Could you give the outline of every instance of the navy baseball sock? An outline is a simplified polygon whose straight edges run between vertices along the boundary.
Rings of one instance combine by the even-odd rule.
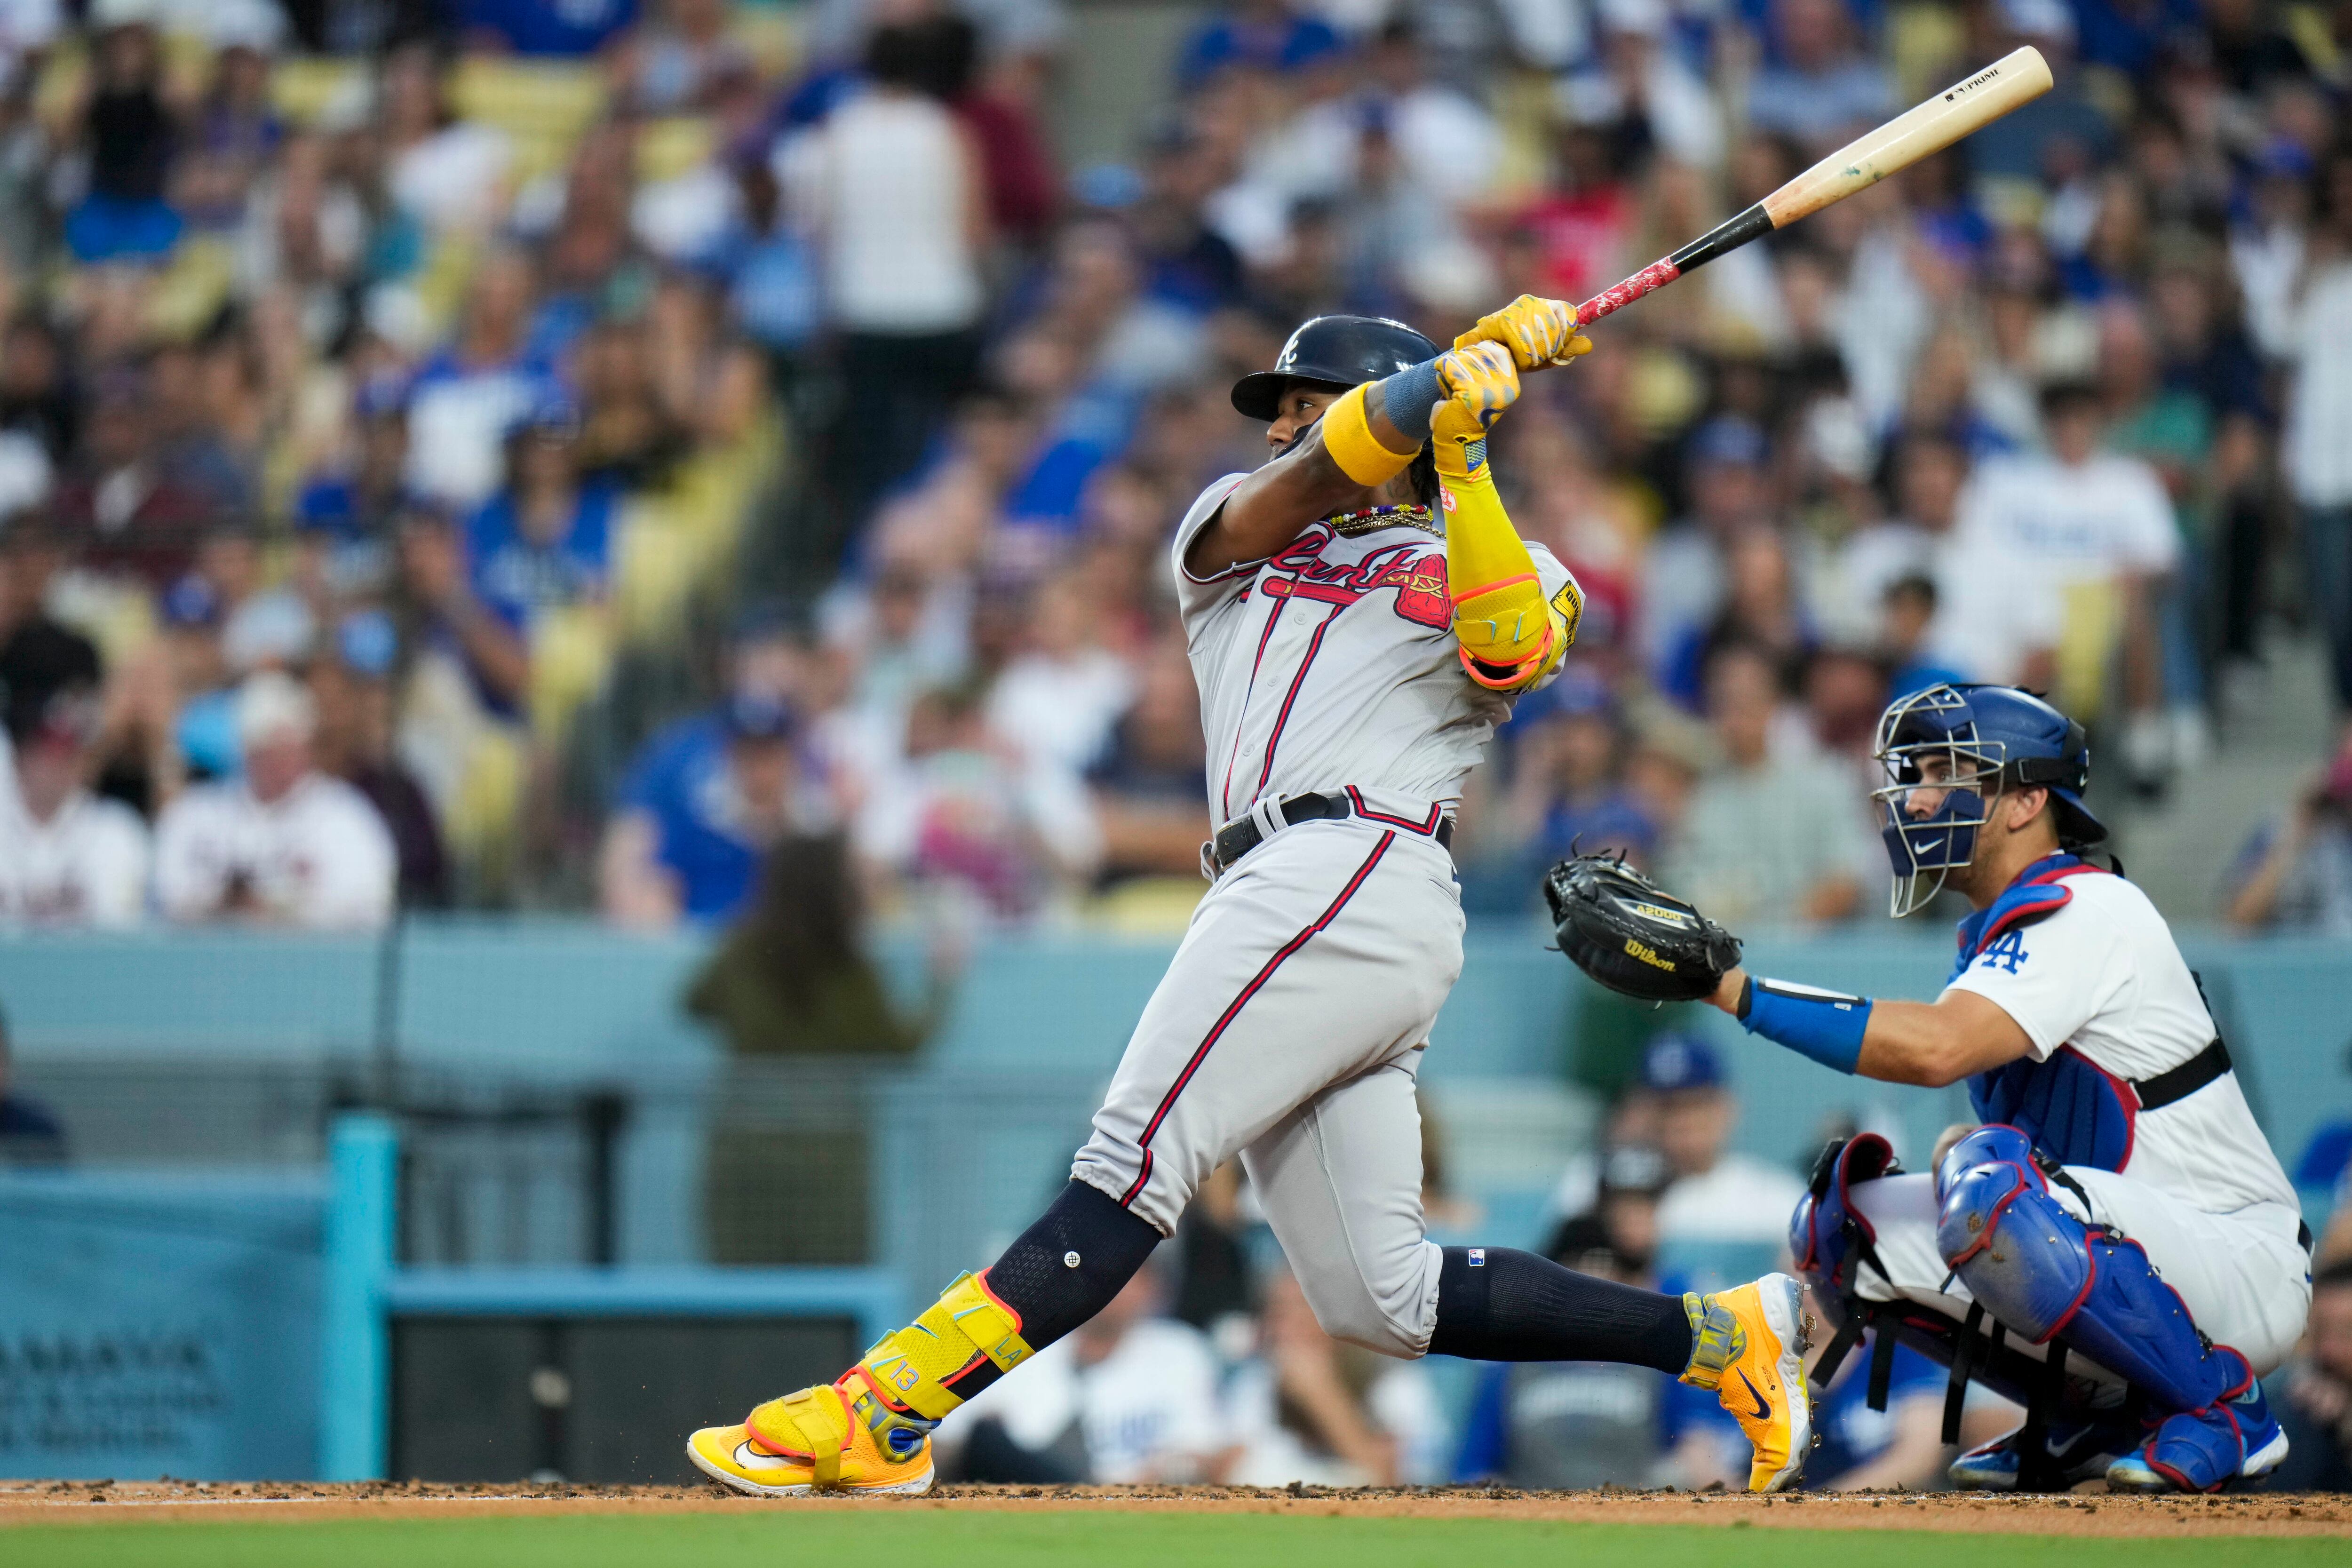
[[[1688,1316],[1681,1299],[1580,1274],[1534,1254],[1517,1249],[1444,1247],[1436,1321],[1428,1353],[1500,1362],[1596,1361],[1650,1366],[1678,1376],[1687,1368],[1692,1349]]]
[[[1043,1215],[985,1271],[988,1289],[1022,1318],[1021,1337],[1034,1350],[1041,1350],[1082,1325],[1105,1307],[1130,1279],[1162,1238],[1156,1227],[1093,1186],[1072,1180]],[[985,1359],[944,1385],[967,1400],[1003,1374]]]

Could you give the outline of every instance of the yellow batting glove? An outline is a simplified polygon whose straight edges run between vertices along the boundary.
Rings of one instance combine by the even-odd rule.
[[[1487,425],[1471,404],[1457,396],[1437,404],[1432,416],[1432,453],[1439,474],[1450,481],[1485,482],[1487,479],[1485,450]]]
[[[1523,294],[1510,304],[1480,319],[1472,329],[1456,338],[1454,347],[1461,350],[1480,342],[1494,342],[1508,348],[1518,371],[1567,363],[1591,350],[1592,342],[1582,334],[1575,304]]]
[[[1456,347],[1440,354],[1436,363],[1440,385],[1446,399],[1460,404],[1483,429],[1489,426],[1520,395],[1519,374],[1510,350],[1500,344],[1482,342]]]

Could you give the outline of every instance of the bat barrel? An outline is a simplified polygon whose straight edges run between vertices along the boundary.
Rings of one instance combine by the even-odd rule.
[[[2012,52],[1853,142],[1783,185],[1759,203],[1578,307],[1579,322],[1588,325],[1726,253],[1821,209],[1932,154],[2049,90],[2053,82],[2050,68],[2039,51],[2028,46]]]

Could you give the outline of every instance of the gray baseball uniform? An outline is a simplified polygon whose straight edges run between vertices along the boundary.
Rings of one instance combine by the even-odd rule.
[[[1211,814],[1220,823],[1251,813],[1270,837],[1226,871],[1202,900],[1169,970],[1144,1010],[1072,1173],[1171,1234],[1199,1183],[1237,1152],[1318,1319],[1336,1336],[1394,1356],[1423,1354],[1434,1323],[1441,1250],[1424,1237],[1416,1072],[1428,1031],[1460,970],[1463,921],[1451,858],[1434,835],[1513,700],[1479,687],[1463,670],[1451,622],[1442,531],[1424,512],[1390,510],[1316,522],[1274,557],[1197,579],[1183,565],[1188,548],[1245,475],[1213,483],[1187,512],[1172,545],[1180,605],[1202,698]],[[1285,826],[1267,808],[1289,795],[1347,792],[1351,816]],[[1539,546],[1529,546],[1547,596],[1570,583],[1567,570]]]

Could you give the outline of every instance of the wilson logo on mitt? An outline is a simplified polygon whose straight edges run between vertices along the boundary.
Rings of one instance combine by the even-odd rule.
[[[1619,858],[1585,854],[1559,863],[1548,873],[1543,889],[1553,918],[1559,948],[1596,981],[1624,994],[1657,1002],[1696,1000],[1712,994],[1722,975],[1740,961],[1741,942],[1686,902],[1665,893]]]

